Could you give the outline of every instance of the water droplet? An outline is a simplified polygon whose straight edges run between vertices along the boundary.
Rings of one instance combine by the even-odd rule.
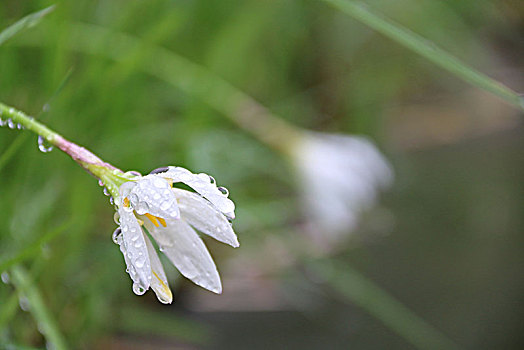
[[[155,169],[148,174],[156,174],[165,172],[169,170],[169,168],[167,167],[162,167]]]
[[[166,210],[171,207],[171,205],[170,201],[164,200],[166,201],[163,201],[160,205],[160,209],[162,210]]]
[[[15,124],[11,119],[8,119],[7,121],[7,125],[10,129],[14,129],[16,125]]]
[[[98,182],[99,186],[103,187],[104,185],[103,181],[102,181],[100,178]]]
[[[105,187],[104,186],[103,193],[105,196],[110,196],[110,194],[109,190]]]
[[[5,271],[1,273],[1,281],[6,284],[9,284],[10,282],[10,277],[7,271]]]
[[[26,128],[21,124],[19,122],[17,125],[17,129],[21,130]]]
[[[208,174],[209,178],[211,184],[215,184],[216,182],[215,178],[209,175]]]
[[[20,296],[19,298],[19,302],[20,308],[24,311],[28,312],[30,308],[30,304],[28,300],[25,296]]]
[[[140,202],[136,207],[136,213],[140,215],[143,215],[149,212],[150,208],[148,204],[145,202]]]
[[[118,212],[115,212],[114,217],[114,222],[118,225],[120,225],[120,216]]]
[[[55,344],[49,341],[47,341],[46,344],[46,350],[56,350],[56,346],[54,345]]]
[[[113,203],[115,203],[113,198],[112,195],[109,199],[110,204],[113,205],[115,204]]]
[[[137,195],[138,194],[133,193],[128,197],[130,202],[133,207],[136,207],[138,203],[139,199]]]
[[[134,176],[142,176],[142,174],[140,172],[133,170],[129,171],[126,173]]]
[[[140,269],[143,267],[144,267],[145,263],[145,257],[139,257],[135,262],[135,266]],[[136,243],[135,244],[136,246]]]
[[[229,190],[228,192],[227,188],[223,187],[218,187],[218,189],[223,195],[227,197],[229,194]]]
[[[45,138],[40,135],[38,137],[38,147],[41,152],[45,153],[49,152],[53,150],[53,146],[48,144],[48,143],[45,139]]]
[[[137,295],[143,295],[146,291],[146,289],[142,287],[142,286],[137,283],[134,283],[132,289],[133,287],[133,292]]]
[[[122,238],[121,234],[122,232],[120,227],[119,227],[113,232],[112,237],[112,239],[115,244],[119,244],[119,246],[122,242]]]
[[[158,296],[157,294],[157,298],[161,303],[165,304],[169,304],[173,301],[167,298],[164,298],[164,296],[159,294]]]

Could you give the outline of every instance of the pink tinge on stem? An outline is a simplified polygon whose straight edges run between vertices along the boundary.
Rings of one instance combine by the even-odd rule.
[[[103,161],[91,152],[85,148],[78,145],[60,136],[56,136],[53,141],[56,146],[64,152],[71,156],[76,162],[81,164],[85,167],[83,164],[91,164],[107,168],[112,170],[116,168],[110,164]]]

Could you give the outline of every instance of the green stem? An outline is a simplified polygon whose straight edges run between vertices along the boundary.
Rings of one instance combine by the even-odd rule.
[[[35,133],[43,138],[52,145],[57,147],[72,157],[76,162],[93,175],[101,180],[116,200],[119,196],[119,188],[121,184],[132,179],[132,177],[125,174],[120,170],[108,163],[104,162],[90,151],[66,139],[40,122],[20,111],[4,104],[0,102],[0,125],[6,125],[13,128],[18,128],[19,125]]]
[[[11,269],[11,274],[12,280],[17,289],[22,295],[26,297],[30,305],[30,311],[33,315],[47,341],[49,342],[52,348],[58,350],[67,349],[66,343],[63,336],[60,332],[56,322],[51,313],[46,306],[38,288],[34,286],[26,270],[20,266],[16,266]]]
[[[58,147],[58,141],[63,138],[57,133],[50,129],[33,118],[18,110],[14,108],[1,103],[0,104],[0,119],[5,123],[10,123],[9,119],[15,126],[20,125],[33,132],[45,138],[46,141]]]
[[[369,10],[366,5],[358,1],[346,0],[322,0],[350,16],[418,54],[470,84],[474,86],[489,92],[499,97],[518,108],[524,111],[524,98],[514,91],[499,82],[476,70],[471,68],[461,61],[423,37],[400,25]]]

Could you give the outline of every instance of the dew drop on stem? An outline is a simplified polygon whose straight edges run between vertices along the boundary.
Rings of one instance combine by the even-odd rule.
[[[1,281],[5,284],[9,284],[10,282],[10,277],[8,272],[6,271],[5,271],[1,273]]]
[[[53,146],[48,143],[43,136],[39,135],[38,138],[38,147],[41,152],[46,153],[47,153],[53,150]]]

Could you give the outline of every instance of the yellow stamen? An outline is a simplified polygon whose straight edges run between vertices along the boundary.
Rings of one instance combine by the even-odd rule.
[[[130,206],[130,202],[128,198],[126,198],[128,197],[124,198],[123,205],[124,203],[124,207],[128,207]]]
[[[158,219],[157,217],[152,215],[148,213],[145,214],[145,216],[156,226],[154,227],[159,227],[159,224],[157,219]],[[165,221],[164,222],[165,224]]]
[[[163,227],[167,227],[166,221],[162,218],[158,217],[157,218],[158,220]]]

